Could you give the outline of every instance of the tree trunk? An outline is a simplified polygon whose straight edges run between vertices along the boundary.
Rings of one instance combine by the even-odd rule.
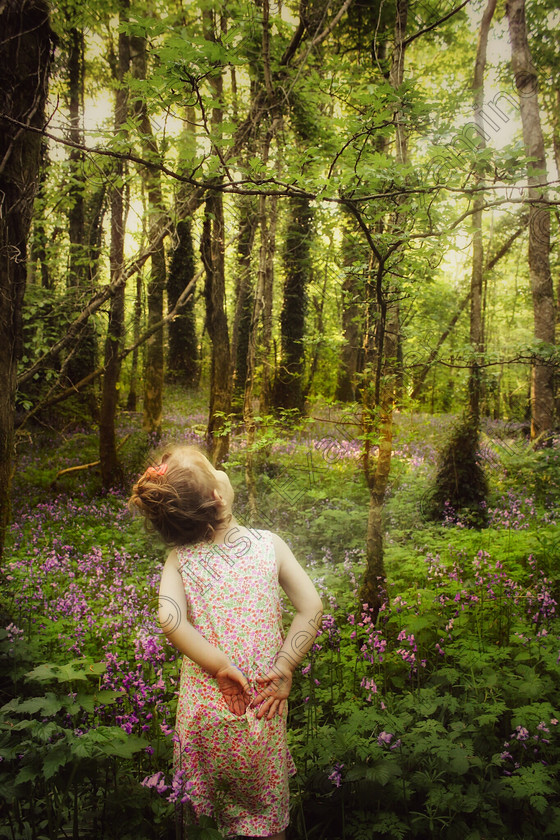
[[[218,193],[214,193],[207,199],[201,247],[201,255],[205,270],[206,325],[212,346],[209,417],[207,431],[207,443],[213,463],[217,465],[226,459],[229,448],[229,434],[223,431],[231,410],[231,366],[229,336],[225,300],[224,222],[222,196]]]
[[[303,413],[304,399],[302,380],[304,369],[304,337],[307,308],[307,289],[311,280],[312,267],[310,249],[313,232],[313,211],[306,196],[290,199],[289,206],[289,217],[283,251],[283,259],[285,271],[285,279],[283,291],[283,302],[280,319],[281,335],[281,358],[274,385],[273,401],[276,408],[295,409],[299,412]]]
[[[472,217],[473,229],[473,253],[470,295],[470,342],[474,358],[470,373],[468,389],[469,393],[469,409],[470,421],[478,432],[480,421],[480,405],[483,387],[481,363],[484,349],[483,314],[484,249],[482,228],[483,208],[486,200],[483,192],[477,192],[474,201],[474,212]],[[486,61],[488,35],[497,0],[489,0],[481,22],[473,79],[474,107],[474,122],[478,132],[477,142],[480,149],[486,148],[483,112],[484,104],[484,76]],[[484,178],[476,171],[475,176],[475,186],[484,187]]]
[[[84,152],[78,148],[71,148],[69,154],[69,175],[70,187],[69,191],[70,207],[68,213],[70,255],[67,282],[68,287],[80,287],[85,273],[84,244],[85,234],[84,211]],[[84,40],[83,31],[74,27],[69,30],[68,57],[67,62],[69,121],[68,140],[77,145],[83,145],[84,140],[82,130],[84,67]]]
[[[168,348],[167,379],[186,388],[193,388],[197,386],[199,377],[199,365],[194,303],[194,290],[180,315],[170,323],[168,333]],[[172,256],[167,279],[168,307],[171,311],[182,292],[195,275],[195,268],[192,235],[192,226],[189,218],[178,222],[176,229],[176,246]]]
[[[158,330],[147,340],[144,380],[143,429],[158,439],[161,433],[163,401],[164,366],[164,341],[163,330]],[[148,328],[162,320],[164,308],[164,294],[166,283],[166,269],[165,250],[163,240],[151,255],[151,270],[148,281],[147,300],[147,324]],[[159,162],[160,156],[145,102],[139,99],[134,102],[132,109],[138,124],[144,158]],[[161,176],[158,168],[142,167],[140,171],[148,200],[148,218],[156,218],[165,212],[161,186]],[[144,80],[146,76],[146,38],[138,36],[130,36],[130,50],[131,72],[135,79]]]
[[[133,318],[133,339],[135,347],[132,353],[129,391],[127,399],[127,411],[136,412],[138,395],[137,391],[138,363],[139,349],[137,345],[140,337],[142,317],[142,297],[144,284],[142,275],[139,271],[136,278],[136,291]]]
[[[393,407],[398,374],[397,363],[398,336],[400,331],[398,297],[392,301],[388,300],[387,292],[395,290],[383,289],[386,267],[383,262],[378,262],[375,289],[377,312],[375,331],[374,353],[368,353],[375,371],[374,381],[367,384],[363,391],[364,407],[363,414],[365,438],[364,467],[370,493],[366,547],[366,567],[358,596],[358,604],[367,603],[371,609],[372,621],[376,619],[385,594],[385,579],[383,529],[383,511],[391,464]],[[408,0],[396,0],[395,34],[390,76],[390,84],[397,92],[402,85],[404,74],[405,38],[408,9]],[[396,162],[403,165],[407,163],[407,136],[397,107],[395,119]],[[372,471],[370,454],[373,431],[379,439],[378,452],[374,467]],[[393,218],[393,228],[398,229],[402,222],[398,209]]]
[[[99,431],[100,461],[103,486],[107,488],[122,483],[123,475],[117,452],[115,424],[119,393],[118,387],[121,365],[119,353],[124,332],[125,284],[120,284],[111,300],[107,335],[105,345],[105,370],[103,381]],[[124,165],[121,160],[116,164],[115,181],[110,193],[111,223],[110,268],[111,282],[115,282],[123,270],[124,263],[125,209]],[[120,31],[119,38],[118,80],[120,84],[116,92],[114,125],[115,133],[122,136],[127,115],[128,92],[122,83],[129,68],[130,57],[128,36]],[[120,16],[121,24],[126,20],[128,5],[122,5]]]
[[[525,149],[526,153],[532,160],[528,168],[528,198],[535,201],[529,208],[529,250],[528,257],[533,306],[535,340],[547,346],[555,345],[555,316],[552,279],[550,267],[550,214],[546,204],[546,156],[541,124],[537,90],[537,76],[528,45],[525,14],[525,0],[508,0],[506,7],[510,35],[513,73],[518,91]],[[531,391],[531,438],[537,444],[549,443],[554,424],[554,387],[553,366],[544,360],[536,360],[532,368]]]
[[[6,531],[10,516],[10,491],[13,468],[14,446],[14,419],[17,365],[21,352],[21,316],[26,280],[26,252],[34,199],[38,184],[38,174],[41,157],[41,135],[11,124],[5,121],[0,132],[0,194],[2,198],[2,211],[0,217],[0,367],[2,386],[0,390],[0,554],[3,549]],[[38,129],[43,126],[53,39],[50,27],[48,5],[42,0],[31,0],[23,5],[19,0],[6,0],[0,7],[0,114]]]
[[[205,290],[206,312],[206,323],[212,346],[209,417],[206,435],[207,444],[213,464],[217,465],[224,461],[229,450],[229,434],[224,430],[231,411],[232,379],[231,374],[231,358],[226,308],[225,285],[225,236],[222,194],[215,192],[206,199],[204,224],[201,242],[201,253],[206,275]],[[211,117],[212,136],[219,144],[222,134],[223,110],[223,68],[220,64],[220,72],[210,75],[209,82],[213,90],[214,102]],[[225,13],[221,14],[218,22],[216,13],[209,6],[202,11],[204,36],[207,41],[216,42],[218,31],[221,38],[227,33]],[[214,145],[214,153],[219,154],[218,147]]]
[[[273,372],[271,366],[272,319],[274,285],[274,256],[276,248],[276,233],[278,206],[278,196],[272,196],[267,203],[264,220],[261,216],[261,249],[259,259],[259,271],[263,274],[262,301],[262,375],[259,407],[260,413],[268,413],[272,400]]]
[[[45,185],[47,180],[48,162],[48,144],[43,141],[41,149],[41,161],[36,199],[34,207],[32,226],[32,232],[29,263],[31,263],[28,274],[30,282],[37,282],[36,277],[38,270],[40,275],[41,285],[44,289],[52,289],[52,280],[49,269],[46,246],[47,240],[45,206]]]
[[[78,148],[71,148],[69,155],[70,208],[68,213],[69,251],[69,259],[67,285],[70,290],[73,310],[79,309],[86,280],[92,276],[91,260],[95,258],[95,244],[92,242],[92,253],[86,240],[86,181],[84,171],[84,152]],[[82,127],[84,104],[84,34],[82,29],[72,27],[68,33],[68,49],[67,72],[69,122],[68,139],[78,146],[84,143]],[[66,367],[67,378],[71,384],[77,383],[95,369],[97,343],[94,325],[89,321],[84,327]],[[92,416],[96,416],[97,406],[94,394],[90,392],[88,402]]]
[[[240,214],[239,233],[237,252],[238,271],[236,281],[236,304],[232,334],[232,357],[235,361],[234,381],[237,393],[243,395],[247,377],[247,362],[251,321],[254,299],[253,295],[252,264],[252,252],[255,236],[259,221],[258,205],[255,197],[241,197],[238,205]]]
[[[178,317],[168,323],[168,349],[166,378],[187,388],[196,388],[199,382],[200,372],[200,364],[195,315],[195,287]],[[168,311],[172,311],[185,288],[195,276],[195,264],[191,216],[185,216],[179,213],[175,231],[175,245],[172,255],[167,278],[167,297]],[[196,115],[194,107],[188,105],[185,110],[184,130],[182,131],[178,171],[186,173],[190,172],[196,156],[197,146],[195,130]],[[187,197],[189,188],[185,185],[180,185],[177,196],[177,206],[181,205]]]
[[[358,398],[356,377],[359,367],[359,361],[363,340],[363,308],[360,304],[363,294],[363,273],[356,267],[368,258],[363,252],[363,248],[356,238],[355,225],[349,225],[350,220],[345,216],[342,221],[342,252],[345,277],[342,287],[342,327],[344,339],[341,350],[335,399],[345,402],[353,402]]]

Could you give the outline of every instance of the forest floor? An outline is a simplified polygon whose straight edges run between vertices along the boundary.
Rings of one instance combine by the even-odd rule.
[[[488,480],[488,528],[474,531],[451,508],[440,522],[428,521],[427,504],[438,456],[456,417],[397,414],[390,490],[386,505],[387,601],[374,625],[355,601],[364,565],[368,494],[360,467],[360,432],[353,410],[316,403],[308,420],[296,424],[261,418],[255,460],[258,517],[251,525],[278,530],[314,579],[326,606],[323,630],[295,682],[289,718],[290,747],[299,771],[293,782],[290,839],[358,840],[378,837],[474,840],[560,837],[559,632],[557,604],[560,594],[560,445],[535,453],[524,436],[522,424],[487,421],[479,450]],[[59,474],[62,470],[97,460],[96,430],[69,426],[64,432],[34,431],[21,439],[14,485],[14,514],[5,568],[6,626],[0,637],[6,689],[0,716],[0,790],[6,804],[0,837],[172,838],[175,802],[188,799],[188,780],[172,777],[171,760],[178,660],[154,622],[158,580],[164,553],[126,509],[127,492],[149,457],[149,442],[140,430],[140,415],[122,414],[119,437],[129,435],[121,451],[129,483],[126,491],[100,492],[97,468]],[[175,393],[166,410],[163,441],[201,443],[206,417],[204,396]],[[250,522],[244,484],[245,443],[242,428],[233,434],[227,469],[234,487],[239,521]],[[221,837],[210,822],[191,831],[193,837]]]

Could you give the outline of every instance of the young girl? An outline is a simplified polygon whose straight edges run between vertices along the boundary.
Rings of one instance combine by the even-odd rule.
[[[288,777],[296,771],[286,741],[287,700],[292,684],[292,674],[313,643],[322,619],[322,604],[314,586],[283,540],[271,532],[250,530],[239,525],[232,516],[233,490],[225,471],[216,470],[198,449],[185,446],[168,449],[157,467],[149,467],[133,488],[130,505],[140,510],[149,525],[156,529],[171,548],[161,577],[159,619],[167,638],[184,655],[178,700],[174,768],[193,784],[189,794],[196,819],[203,814],[213,816],[224,835],[285,840],[285,829],[289,820]],[[283,639],[279,584],[297,610],[287,634]]]

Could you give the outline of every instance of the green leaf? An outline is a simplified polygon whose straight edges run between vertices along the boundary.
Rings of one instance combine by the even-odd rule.
[[[46,780],[50,779],[60,767],[65,765],[71,762],[73,758],[72,754],[66,745],[57,745],[52,749],[51,749],[45,758],[43,764],[43,775]]]
[[[19,713],[24,713],[33,714],[40,710],[43,706],[44,698],[40,697],[36,697],[34,698],[30,698],[24,701],[20,702],[16,710]]]
[[[464,751],[457,747],[452,753],[452,757],[450,763],[450,767],[456,774],[462,775],[468,772],[470,766],[467,755]]]
[[[39,771],[32,765],[27,765],[21,769],[15,779],[15,784],[17,785],[36,780],[41,775]]]
[[[548,806],[547,799],[543,796],[539,794],[532,794],[529,799],[531,805],[538,813],[543,814],[546,810]]]

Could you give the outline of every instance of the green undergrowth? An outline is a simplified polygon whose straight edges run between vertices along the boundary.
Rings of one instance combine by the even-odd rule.
[[[234,435],[227,468],[236,491],[239,520],[280,532],[315,581],[326,609],[323,630],[308,658],[297,671],[290,705],[289,738],[298,773],[292,781],[291,840],[360,840],[364,838],[419,838],[423,840],[526,840],[560,836],[559,638],[560,540],[556,523],[560,482],[557,449],[533,453],[522,438],[497,430],[484,436],[484,460],[488,481],[488,528],[474,530],[453,510],[435,524],[425,516],[425,499],[436,469],[436,454],[451,425],[451,419],[398,417],[390,490],[387,498],[385,555],[387,602],[374,622],[356,601],[364,565],[369,495],[359,466],[359,439],[343,424],[335,425],[331,407],[314,410],[317,421],[290,426],[286,419],[260,418],[254,458],[258,516],[251,518],[244,478],[246,451],[242,434]],[[5,571],[5,628],[0,637],[3,701],[0,711],[0,792],[4,800],[0,838],[173,838],[175,802],[189,793],[172,775],[171,756],[179,661],[156,626],[157,584],[165,551],[126,509],[126,490],[101,494],[95,467],[55,477],[60,470],[95,460],[95,431],[80,429],[53,440],[42,434],[23,444],[15,481],[15,514]],[[202,406],[175,396],[164,431],[165,440],[201,442]],[[138,429],[139,417],[123,416],[120,438],[129,436],[122,449],[129,483],[145,467],[150,442]],[[195,839],[220,837],[211,820],[191,830]]]

